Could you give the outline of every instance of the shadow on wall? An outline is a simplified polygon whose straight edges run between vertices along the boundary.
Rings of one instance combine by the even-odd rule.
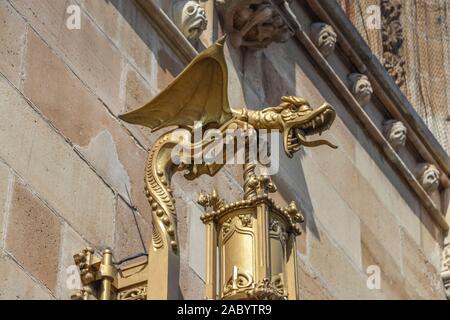
[[[159,90],[163,89],[166,86],[182,71],[183,65],[170,48],[168,48],[160,37],[155,29],[149,27],[149,22],[147,17],[139,10],[139,6],[135,1],[125,0],[103,0],[108,4],[114,6],[128,24],[151,51],[155,58],[155,62],[158,67],[156,74],[157,85]]]

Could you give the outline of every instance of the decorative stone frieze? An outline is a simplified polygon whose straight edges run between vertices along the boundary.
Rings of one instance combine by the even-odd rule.
[[[335,49],[337,41],[337,35],[333,27],[325,23],[321,22],[316,22],[311,25],[311,30],[310,34],[312,40],[324,57],[328,57]]]
[[[405,82],[406,71],[404,70],[405,60],[401,55],[401,51],[404,41],[403,28],[401,22],[401,14],[402,4],[397,0],[381,0],[382,29],[383,63],[388,72],[392,76],[399,87],[403,86]]]
[[[177,26],[186,38],[191,42],[196,42],[200,37],[204,30],[206,30],[208,23],[208,21],[205,10],[200,3],[207,0],[179,0],[174,3],[173,8],[173,15],[174,21]]]
[[[403,122],[395,120],[388,120],[383,123],[383,132],[386,138],[394,149],[397,150],[405,146],[407,137],[407,129],[403,123]]]
[[[447,243],[444,248],[442,254],[442,260],[441,277],[443,281],[444,286],[447,298],[448,299],[450,299],[450,243]]]
[[[356,73],[352,73],[354,74],[350,74],[348,78],[351,90],[357,101],[363,106],[369,103],[371,99],[373,93],[373,89],[371,84],[367,76],[362,74]]]
[[[434,165],[426,163],[422,163],[417,166],[415,171],[416,177],[419,181],[422,186],[429,194],[439,189],[440,184],[440,173],[438,169]]]
[[[274,4],[268,0],[216,0],[216,4],[219,11],[223,18],[225,31],[229,34],[232,45],[237,48],[244,47],[257,49],[264,48],[274,42],[281,43],[285,42],[291,38],[294,34],[288,26]]]

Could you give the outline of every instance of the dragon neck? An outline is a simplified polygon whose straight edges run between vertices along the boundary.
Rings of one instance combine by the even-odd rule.
[[[245,108],[237,111],[237,115],[238,119],[247,122],[252,126],[257,129],[265,129],[269,130],[274,129],[280,129],[280,125],[282,122],[280,114],[275,112],[269,111],[258,111],[250,110]]]
[[[152,243],[155,250],[163,248],[165,246],[170,247],[175,254],[178,250],[177,225],[175,203],[170,184],[172,176],[176,170],[176,168],[171,159],[171,152],[176,143],[171,140],[171,133],[169,132],[160,137],[153,146],[149,153],[146,169],[145,180],[145,191],[152,210],[152,218],[153,228]]]

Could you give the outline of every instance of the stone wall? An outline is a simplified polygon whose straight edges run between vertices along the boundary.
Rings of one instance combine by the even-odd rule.
[[[166,86],[186,65],[167,44],[146,13],[132,0],[9,0],[0,2],[0,37],[3,46],[0,50],[0,106],[3,116],[0,125],[0,299],[65,299],[69,297],[67,267],[73,264],[72,255],[87,245],[99,248],[112,247],[116,261],[142,251],[138,228],[147,240],[152,228],[150,210],[143,193],[143,175],[147,149],[158,135],[119,121],[117,116],[125,111],[137,108]],[[296,200],[305,213],[304,233],[298,239],[301,299],[384,298],[393,299],[424,298],[441,299],[445,297],[439,274],[443,232],[431,218],[417,197],[388,161],[313,63],[307,51],[293,39],[284,44],[275,44],[264,50],[256,51],[227,48],[230,71],[230,102],[232,106],[264,107],[278,103],[281,95],[292,94],[303,96],[315,107],[327,101],[335,107],[339,117],[326,137],[341,147],[336,152],[324,147],[302,151],[292,160],[282,159],[281,169],[275,181],[286,200]],[[204,177],[192,183],[176,175],[173,187],[177,201],[179,231],[181,247],[181,292],[185,299],[201,299],[203,295],[204,261],[203,226],[199,218],[202,210],[196,203],[198,194],[213,187],[229,202],[241,196],[240,169],[228,166],[214,178]],[[206,5],[210,24],[197,48],[207,47],[220,33],[220,23],[210,1]],[[70,30],[66,27],[67,7],[72,3],[81,7],[81,30]],[[367,267],[378,264],[382,274],[381,290],[369,290],[366,285]],[[352,71],[340,54],[336,53],[328,59],[342,77]],[[296,7],[306,26],[314,20],[300,7]],[[170,17],[170,1],[159,1]],[[375,110],[379,107],[374,103],[367,108]]]

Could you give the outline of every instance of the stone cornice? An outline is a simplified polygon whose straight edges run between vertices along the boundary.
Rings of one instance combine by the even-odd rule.
[[[449,185],[448,175],[450,174],[450,158],[420,117],[406,97],[369,47],[335,0],[325,0],[321,1],[311,0],[307,0],[308,4],[318,16],[329,24],[333,25],[341,36],[339,44],[358,69],[366,70],[375,88],[375,93],[391,114],[394,117],[408,125],[412,134],[410,138],[419,152],[427,162],[434,164],[446,175],[446,184]]]
[[[446,152],[433,135],[390,75],[369,47],[335,0],[306,0],[309,6],[320,19],[334,27],[339,37],[338,45],[359,71],[366,74],[373,86],[374,93],[392,117],[404,123],[408,130],[408,138],[425,161],[436,166],[442,174],[441,180],[444,189],[441,193],[441,197],[445,198],[445,189],[449,187],[450,159]],[[364,125],[366,130],[382,149],[392,164],[397,168],[399,172],[414,191],[432,218],[444,231],[448,231],[449,227],[439,203],[434,202],[399,155],[393,148],[367,114],[356,101],[343,82],[324,58],[319,53],[305,32],[300,29],[296,33],[297,37],[313,57],[317,64],[327,75],[341,96],[349,105],[354,113]]]
[[[176,26],[161,8],[151,0],[134,0],[143,10],[149,18],[151,23],[158,32],[175,52],[178,54],[183,63],[187,64],[198,55],[197,51]]]

